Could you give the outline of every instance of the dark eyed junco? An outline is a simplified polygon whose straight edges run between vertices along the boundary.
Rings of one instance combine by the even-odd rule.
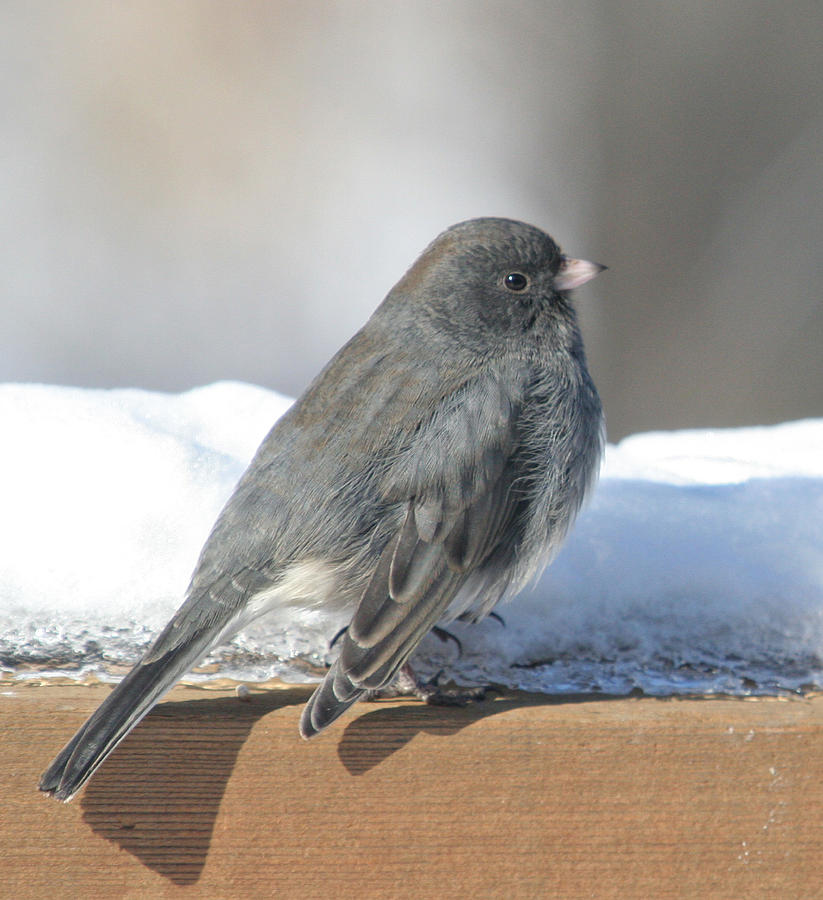
[[[430,628],[459,616],[477,620],[538,572],[558,549],[596,476],[605,437],[601,404],[586,365],[582,339],[568,292],[597,275],[603,266],[564,256],[552,239],[537,228],[509,219],[484,218],[460,223],[441,234],[421,255],[363,327],[328,364],[264,440],[219,517],[201,553],[184,602],[149,650],[64,748],[42,777],[40,789],[68,801],[162,695],[209,651],[260,615],[332,606],[353,614],[337,659],[302,711],[301,735],[314,736],[370,690],[388,685]]]

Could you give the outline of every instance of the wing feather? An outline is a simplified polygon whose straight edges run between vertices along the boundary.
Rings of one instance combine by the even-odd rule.
[[[386,488],[387,499],[402,500],[406,508],[400,527],[388,541],[375,566],[341,646],[340,655],[305,708],[300,730],[306,738],[320,731],[367,691],[388,684],[428,631],[446,614],[458,593],[471,576],[479,577],[484,564],[494,555],[505,533],[514,526],[524,498],[515,490],[518,404],[501,396],[500,381],[489,377],[477,380],[464,388],[463,395],[442,402],[443,416],[435,415],[409,452],[408,459],[399,459]]]

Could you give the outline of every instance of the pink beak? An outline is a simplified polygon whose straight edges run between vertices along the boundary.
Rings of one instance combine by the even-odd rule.
[[[563,255],[560,267],[554,279],[555,290],[566,291],[576,288],[588,282],[607,268],[607,266],[585,260],[570,258]]]

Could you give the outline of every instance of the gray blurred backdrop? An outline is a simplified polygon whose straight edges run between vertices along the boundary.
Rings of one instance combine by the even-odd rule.
[[[361,324],[421,249],[443,228],[468,216],[501,215],[525,219],[550,231],[569,253],[605,262],[611,270],[579,293],[590,360],[606,405],[611,439],[641,429],[768,422],[823,414],[823,309],[819,288],[823,274],[823,3],[788,0],[503,2],[473,0],[313,2],[32,2],[0,6],[0,44],[5,74],[1,82],[0,381],[34,381],[90,386],[134,386],[175,391],[220,379],[242,379],[295,394]]]

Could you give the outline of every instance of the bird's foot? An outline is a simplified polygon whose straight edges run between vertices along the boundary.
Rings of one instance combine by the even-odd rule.
[[[442,670],[426,681],[417,677],[409,663],[402,666],[393,682],[385,687],[367,693],[363,699],[372,700],[409,696],[413,696],[429,705],[448,706],[465,706],[471,702],[482,701],[490,689],[489,686],[454,688],[444,689],[438,684],[442,674]]]

